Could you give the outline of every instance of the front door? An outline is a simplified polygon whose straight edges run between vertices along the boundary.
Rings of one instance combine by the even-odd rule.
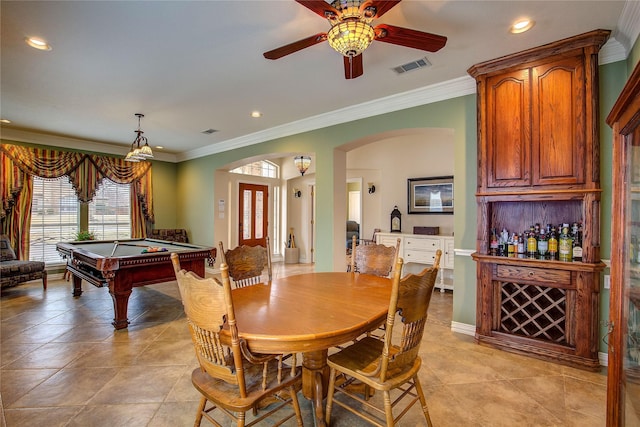
[[[239,245],[257,246],[258,245],[266,247],[266,241],[268,221],[268,186],[254,184],[240,183],[239,196],[239,216],[238,220],[239,226]]]

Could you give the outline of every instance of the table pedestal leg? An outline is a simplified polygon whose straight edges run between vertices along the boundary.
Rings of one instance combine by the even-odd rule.
[[[315,423],[316,426],[325,426],[323,398],[326,398],[329,375],[330,370],[326,363],[328,352],[326,349],[321,351],[307,352],[303,354],[302,390],[304,397],[312,401],[314,407]]]

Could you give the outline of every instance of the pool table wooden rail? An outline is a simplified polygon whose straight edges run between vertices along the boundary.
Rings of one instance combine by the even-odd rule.
[[[67,271],[72,274],[73,284],[73,297],[80,297],[82,293],[82,279],[97,287],[108,287],[114,304],[114,319],[113,324],[116,329],[126,328],[129,323],[127,315],[128,307],[128,301],[134,287],[149,285],[175,280],[175,275],[170,257],[172,252],[176,252],[182,265],[204,277],[204,263],[207,259],[210,265],[215,258],[215,248],[198,246],[173,242],[145,239],[137,242],[147,242],[151,245],[168,247],[169,251],[162,252],[139,253],[111,256],[105,256],[91,251],[92,243],[80,242],[58,243],[57,248],[63,258],[67,259]],[[93,247],[98,252],[99,245],[106,242],[95,242]]]

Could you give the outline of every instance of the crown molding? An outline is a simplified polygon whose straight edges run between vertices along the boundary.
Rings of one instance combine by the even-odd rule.
[[[220,142],[210,146],[186,152],[177,156],[178,161],[189,160],[256,144],[279,138],[328,127],[361,119],[445,100],[476,93],[476,82],[471,76],[463,76],[452,80],[397,94],[322,114],[240,137]]]
[[[636,42],[640,33],[640,1],[634,0],[627,0],[624,5],[615,29],[612,35],[625,48],[625,60]]]
[[[602,65],[616,62],[626,60],[628,53],[623,44],[613,37],[610,37],[605,44],[600,50],[598,56],[599,65]]]
[[[89,151],[99,153],[110,154],[124,157],[123,147],[105,143],[89,140],[66,137],[15,128],[3,127],[0,131],[0,138],[4,141],[12,141],[42,145],[64,148],[68,148],[86,152]],[[177,163],[175,155],[155,151],[153,160]],[[87,149],[89,143],[91,148]]]

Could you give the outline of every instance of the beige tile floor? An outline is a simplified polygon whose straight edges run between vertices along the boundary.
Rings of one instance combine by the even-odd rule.
[[[2,408],[2,425],[10,426],[192,426],[199,396],[190,382],[190,372],[197,365],[175,282],[134,289],[129,306],[131,324],[127,330],[114,331],[110,323],[113,316],[111,299],[107,289],[84,285],[85,293],[79,298],[72,298],[69,281],[51,280],[45,293],[38,281],[2,291],[0,310],[1,320],[0,387]],[[450,332],[452,294],[435,292],[432,301],[428,326],[421,350],[423,365],[421,376],[433,422],[437,426],[605,426],[606,392],[606,374],[592,373],[476,345],[472,337]],[[349,414],[334,407],[332,426],[357,426],[365,424]],[[413,407],[401,422],[400,426],[423,426],[425,422],[418,407]],[[276,262],[274,269],[275,277],[307,270],[309,266],[285,266]],[[305,425],[313,425],[311,404],[301,397]]]

